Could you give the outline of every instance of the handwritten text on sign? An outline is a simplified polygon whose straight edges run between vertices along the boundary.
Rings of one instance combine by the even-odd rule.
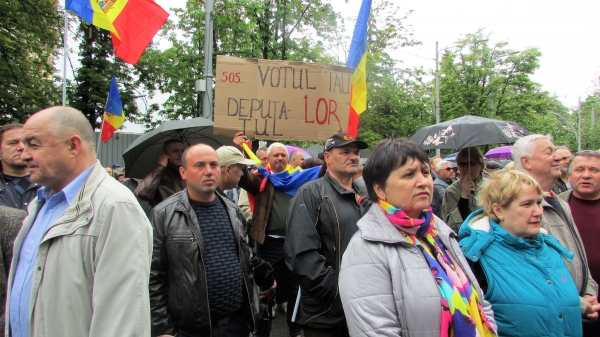
[[[215,78],[216,82],[214,125],[214,134],[231,136],[240,130],[248,136],[261,139],[309,140],[325,140],[334,134],[347,130],[350,99],[350,83],[352,72],[350,68],[320,64],[284,61],[276,61],[257,59],[247,59],[225,56],[218,56]]]

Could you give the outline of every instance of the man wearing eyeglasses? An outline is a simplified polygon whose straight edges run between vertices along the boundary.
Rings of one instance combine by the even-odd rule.
[[[454,171],[450,162],[445,160],[441,160],[435,165],[435,169],[438,173],[438,178],[434,180],[434,192],[432,202],[432,206],[434,214],[441,218],[442,216],[442,212],[441,208],[444,195],[447,188],[453,183],[456,176]]]
[[[571,189],[569,182],[568,172],[572,154],[570,150],[565,146],[558,146],[556,149],[556,153],[561,157],[560,164],[560,170],[561,176],[557,180],[552,190],[554,193],[559,194],[566,191]]]

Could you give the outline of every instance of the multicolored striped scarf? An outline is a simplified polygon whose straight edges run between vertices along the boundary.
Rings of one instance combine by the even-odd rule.
[[[422,217],[417,219],[409,217],[402,209],[393,206],[383,200],[379,200],[379,205],[389,219],[399,230],[409,242],[417,246],[424,256],[436,281],[441,297],[441,337],[447,337],[458,336],[463,337],[496,336],[493,327],[488,321],[483,309],[479,303],[478,294],[460,266],[446,248],[439,238],[434,226],[434,219],[431,206],[422,211]]]

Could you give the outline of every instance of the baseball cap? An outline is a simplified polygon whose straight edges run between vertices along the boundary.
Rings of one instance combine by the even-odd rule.
[[[216,150],[220,160],[220,166],[223,167],[229,165],[241,164],[246,165],[256,165],[256,162],[254,160],[246,159],[243,155],[240,150],[232,146],[222,146]]]
[[[116,163],[115,162],[112,166],[113,169],[119,167],[120,167],[120,165]]]
[[[358,146],[359,149],[364,149],[368,148],[368,144],[363,141],[358,140],[353,136],[347,133],[340,133],[334,135],[326,141],[324,147],[324,151],[328,151],[334,148],[343,146],[354,143]]]

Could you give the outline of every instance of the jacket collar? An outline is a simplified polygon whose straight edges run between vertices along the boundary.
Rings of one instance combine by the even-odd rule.
[[[558,241],[548,234],[546,230],[542,228],[539,234],[535,236],[533,241],[516,237],[505,230],[492,219],[483,214],[483,209],[479,209],[472,213],[465,221],[461,227],[459,235],[461,239],[459,243],[466,257],[472,261],[477,262],[483,253],[493,241],[501,242],[515,250],[538,249],[545,243],[556,250],[562,256],[567,260],[572,259],[573,253],[564,248]]]
[[[343,187],[330,175],[328,171],[327,171],[324,176],[323,178],[340,194],[351,194],[349,193],[355,194],[359,189],[355,183],[356,182],[352,181],[353,191],[351,191]]]
[[[107,175],[105,170],[98,160],[97,160],[90,174],[79,190],[75,198],[60,217],[51,225],[43,239],[43,242],[54,237],[59,236],[72,231],[76,228],[69,225],[65,227],[57,228],[60,224],[71,223],[75,226],[81,226],[86,223],[79,223],[75,224],[74,221],[85,215],[88,219],[92,219],[90,214],[93,210],[92,196],[98,187],[104,179],[114,179]],[[30,210],[30,216],[28,216],[29,222],[30,227],[45,200],[36,199],[35,203],[32,203]]]
[[[175,206],[175,211],[183,212],[191,216],[191,219],[194,223],[194,225],[197,224],[197,218],[194,210],[193,210],[189,201],[188,189],[186,188],[180,192],[177,203]],[[224,197],[219,193],[215,192],[215,197],[219,199],[223,204],[227,212],[237,241],[242,234],[240,230],[236,224],[236,213],[235,208],[231,207],[229,203],[233,203],[228,198]],[[193,226],[194,231],[197,226]]]
[[[377,203],[373,203],[368,212],[358,221],[357,225],[361,233],[362,238],[367,241],[381,242],[393,244],[402,244],[411,245],[385,215],[383,211]],[[434,227],[443,243],[447,245],[449,244],[448,237],[455,235],[447,226],[442,226],[442,222],[439,218],[435,217]]]

